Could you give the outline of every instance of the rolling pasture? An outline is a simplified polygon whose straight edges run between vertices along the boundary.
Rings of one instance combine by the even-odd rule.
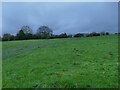
[[[0,90],[2,87],[2,42],[0,42]]]
[[[116,35],[110,35],[108,36],[89,37],[77,38],[66,38],[62,39],[32,40],[13,41],[3,42],[2,45],[2,50],[3,55],[2,56],[3,60],[2,61],[3,65],[2,70],[3,78],[2,76],[3,81],[2,84],[3,88],[117,88],[118,86],[118,36]]]

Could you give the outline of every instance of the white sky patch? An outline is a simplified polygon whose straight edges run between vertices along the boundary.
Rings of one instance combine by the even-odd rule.
[[[3,2],[119,2],[119,0],[0,0]]]
[[[0,37],[2,33],[2,4],[0,2]]]

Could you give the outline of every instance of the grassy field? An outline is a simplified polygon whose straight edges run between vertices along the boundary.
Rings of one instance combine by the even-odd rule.
[[[37,40],[17,41],[3,42],[3,62],[2,60],[3,66],[3,88],[20,88],[18,87],[25,88],[55,88],[53,87],[62,88],[116,88],[118,85],[118,36],[116,35],[109,35],[111,36],[90,37],[81,38],[55,39],[41,40]]]
[[[2,87],[2,42],[0,42],[0,90]]]

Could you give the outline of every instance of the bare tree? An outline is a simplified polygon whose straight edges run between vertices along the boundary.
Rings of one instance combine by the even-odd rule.
[[[26,25],[27,26],[24,26],[20,29],[26,34],[32,34],[33,33],[31,28],[30,27]]]
[[[48,39],[46,38],[50,38],[51,35],[52,37],[53,30],[52,32],[52,28],[51,30],[48,26],[42,26],[38,28],[37,31],[37,36],[41,38]]]

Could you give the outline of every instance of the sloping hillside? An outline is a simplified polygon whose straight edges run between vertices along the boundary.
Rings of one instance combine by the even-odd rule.
[[[117,87],[118,77],[118,68],[117,70],[118,64],[118,39],[117,35],[111,35],[107,36],[93,37],[77,38],[57,39],[39,40],[17,41],[3,42],[3,87],[6,88],[12,87],[15,88],[23,87],[24,88],[50,88],[54,87],[73,88],[75,87],[80,88],[88,87],[97,88],[113,88]]]

